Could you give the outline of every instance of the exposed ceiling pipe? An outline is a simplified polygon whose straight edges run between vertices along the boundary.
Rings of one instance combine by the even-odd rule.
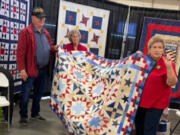
[[[154,0],[152,0],[151,5],[152,3],[152,8],[154,8]]]
[[[121,50],[121,53],[120,58],[123,58],[125,47],[127,38],[128,30],[129,22],[130,14],[131,6],[129,5],[128,9],[128,13],[125,24],[124,28],[123,39]],[[130,0],[132,1],[134,0]]]

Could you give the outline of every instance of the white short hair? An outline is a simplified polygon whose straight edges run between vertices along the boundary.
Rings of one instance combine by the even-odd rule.
[[[74,29],[70,31],[69,30],[68,37],[69,41],[72,42],[72,37],[74,34],[78,34],[79,38],[80,39],[81,39],[81,35],[79,31],[79,30]]]
[[[163,47],[164,48],[165,48],[165,44],[163,39],[159,36],[156,35],[152,37],[151,38],[148,42],[148,53],[150,49],[153,44],[158,42],[162,43]]]

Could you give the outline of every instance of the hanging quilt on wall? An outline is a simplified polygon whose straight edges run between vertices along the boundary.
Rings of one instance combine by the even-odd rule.
[[[150,71],[155,63],[152,59],[147,56],[144,56],[140,53],[134,54],[124,59],[118,60],[114,60],[106,59],[102,57],[98,56],[93,53],[76,51],[70,53],[66,52],[62,49],[59,49],[58,55],[56,61],[55,68],[55,72],[52,89],[51,96],[51,106],[58,116],[62,121],[71,133],[73,133],[76,135],[119,135],[130,134],[138,105],[144,84],[147,77]]]
[[[29,24],[29,19],[30,15],[29,15],[31,7],[31,0],[0,0],[0,66],[4,67],[4,68],[9,70],[13,76],[15,89],[17,91],[21,90],[20,86],[21,84],[21,80],[18,74],[17,68],[16,65],[16,52],[18,36],[19,31],[23,28]]]
[[[90,52],[92,52],[100,56],[104,57],[105,53],[105,49],[106,41],[107,31],[109,16],[109,11],[92,7],[74,3],[68,2],[62,0],[60,1],[59,16],[58,21],[57,40],[57,44],[59,44],[63,45],[70,42],[68,39],[68,32],[73,29],[76,29],[80,31],[81,35],[80,43],[86,46]]]
[[[175,87],[172,88],[171,97],[171,101],[180,101],[180,21],[178,20],[168,20],[164,19],[156,18],[145,17],[144,20],[143,26],[143,30],[141,35],[140,46],[140,50],[144,52],[145,53],[147,53],[147,44],[149,39],[156,34],[157,35],[161,36],[162,40],[163,38],[165,42],[165,50],[166,54],[171,56],[171,61],[172,59],[175,63],[176,73],[177,71],[178,77],[178,81]]]

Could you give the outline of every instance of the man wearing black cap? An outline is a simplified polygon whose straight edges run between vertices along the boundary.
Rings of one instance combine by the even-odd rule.
[[[57,45],[55,46],[52,45],[52,41],[48,32],[44,27],[45,20],[46,14],[45,14],[43,9],[38,7],[33,9],[31,19],[32,17],[32,24],[31,24],[20,31],[18,40],[17,55],[17,65],[20,77],[22,78],[22,87],[20,103],[20,123],[24,123],[24,124],[28,122],[28,109],[27,111],[28,102],[30,91],[33,87],[34,92],[33,97],[33,101],[31,111],[31,118],[33,119],[46,120],[39,114],[40,110],[40,102],[43,92],[44,88],[45,78],[47,71],[49,61],[49,57],[51,52],[56,52],[58,47]]]

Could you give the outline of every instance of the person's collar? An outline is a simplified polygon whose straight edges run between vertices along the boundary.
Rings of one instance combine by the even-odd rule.
[[[33,27],[34,32],[39,32],[35,26],[34,24]],[[42,27],[41,32],[42,33],[44,29]]]
[[[78,47],[79,46],[79,42],[77,45],[74,45],[72,42],[72,44],[74,47]]]

